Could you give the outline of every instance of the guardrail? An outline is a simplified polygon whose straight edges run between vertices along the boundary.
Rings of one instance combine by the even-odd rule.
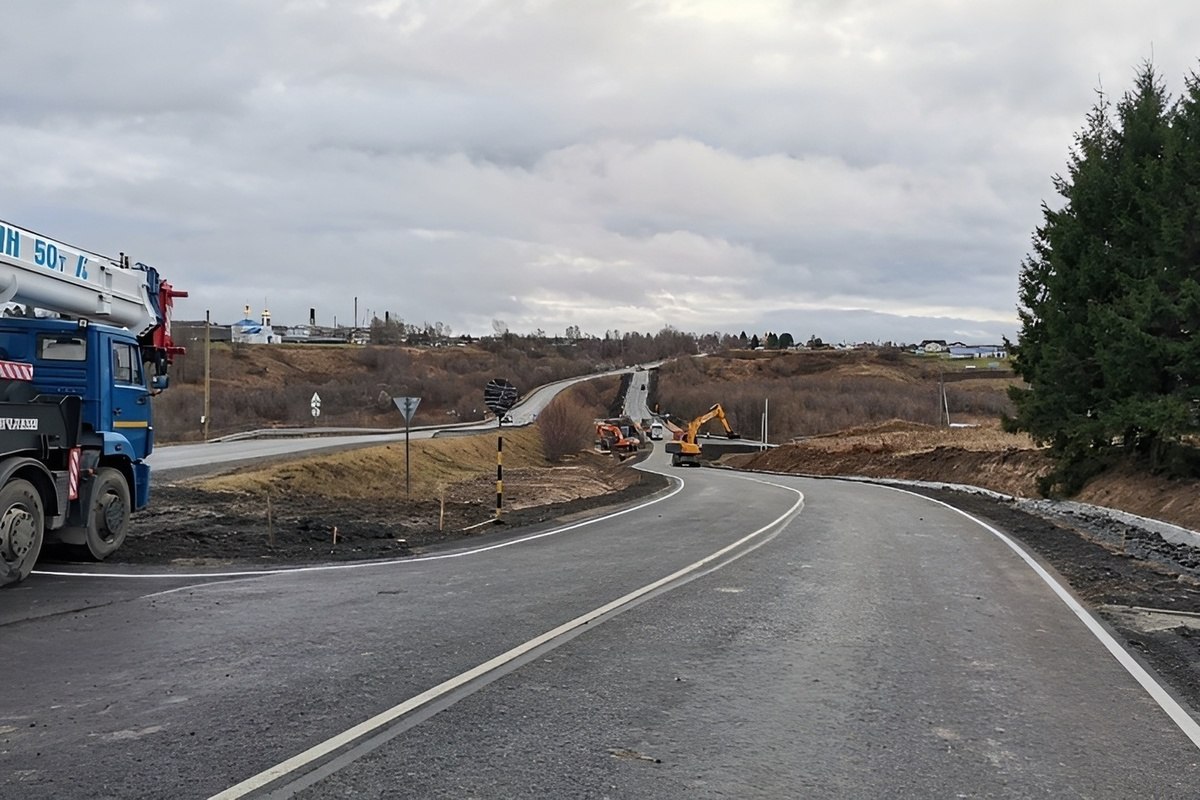
[[[229,442],[253,439],[274,438],[305,438],[325,436],[365,435],[377,435],[381,436],[402,434],[407,430],[403,427],[395,428],[318,427],[281,427],[246,431],[208,439],[212,442]],[[481,421],[460,423],[451,423],[444,425],[413,426],[408,428],[409,432],[436,430],[451,428],[480,427]]]

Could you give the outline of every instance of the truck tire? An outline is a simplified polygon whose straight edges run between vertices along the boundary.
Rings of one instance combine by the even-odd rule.
[[[40,553],[44,537],[44,511],[41,496],[32,484],[22,479],[9,481],[0,491],[0,586],[21,581],[29,575]]]
[[[129,488],[123,474],[117,468],[103,467],[96,471],[90,500],[89,521],[85,528],[87,553],[97,561],[102,560],[113,553],[123,544],[130,526],[132,506]]]

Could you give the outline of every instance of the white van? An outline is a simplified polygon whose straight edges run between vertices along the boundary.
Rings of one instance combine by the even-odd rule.
[[[664,427],[662,423],[657,420],[650,425],[650,438],[653,440],[662,440],[664,436]]]

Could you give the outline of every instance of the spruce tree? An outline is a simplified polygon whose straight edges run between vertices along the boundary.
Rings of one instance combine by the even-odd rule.
[[[1114,191],[1114,214],[1107,244],[1111,297],[1089,306],[1089,323],[1097,335],[1097,362],[1103,381],[1103,398],[1092,411],[1101,424],[1105,445],[1116,444],[1150,458],[1152,468],[1158,466],[1164,447],[1180,437],[1183,422],[1175,393],[1176,381],[1170,367],[1170,343],[1179,329],[1173,290],[1179,279],[1174,258],[1168,251],[1163,230],[1172,216],[1165,162],[1170,132],[1169,98],[1153,67],[1146,63],[1136,75],[1135,88],[1119,102],[1110,162]]]
[[[1106,247],[1112,215],[1112,183],[1107,164],[1113,145],[1114,132],[1107,98],[1101,93],[1069,155],[1067,176],[1054,176],[1054,187],[1065,202],[1059,210],[1043,204],[1043,223],[1034,234],[1032,253],[1023,262],[1019,277],[1019,292],[1021,329],[1017,345],[1012,347],[1014,369],[1030,386],[1010,391],[1017,412],[1010,427],[1028,431],[1036,441],[1050,444],[1056,456],[1076,468],[1088,461],[1089,445],[1102,436],[1093,413],[1103,389],[1096,359],[1096,342],[1088,322],[1089,300],[1103,300],[1111,294]]]
[[[1180,467],[1181,439],[1198,428],[1195,409],[1200,401],[1200,142],[1200,81],[1190,76],[1184,97],[1174,108],[1152,63],[1138,69],[1133,87],[1113,109],[1101,94],[1070,154],[1066,178],[1055,176],[1055,189],[1065,201],[1058,210],[1043,204],[1043,223],[1034,234],[1033,251],[1022,264],[1019,280],[1020,339],[1014,349],[1014,368],[1030,387],[1011,391],[1017,413],[1007,427],[1027,431],[1038,441],[1050,444],[1058,466],[1042,488],[1056,484],[1071,494],[1105,464],[1118,447],[1146,461],[1152,469]]]

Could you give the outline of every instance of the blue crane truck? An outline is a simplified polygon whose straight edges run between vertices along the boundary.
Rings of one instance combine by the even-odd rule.
[[[98,561],[121,547],[129,528],[131,514],[147,505],[150,491],[150,468],[146,461],[154,446],[151,396],[167,387],[167,367],[181,350],[170,337],[170,314],[174,298],[185,297],[148,265],[97,255],[0,221],[0,356],[0,586],[16,583],[29,576],[45,542],[56,542]]]

